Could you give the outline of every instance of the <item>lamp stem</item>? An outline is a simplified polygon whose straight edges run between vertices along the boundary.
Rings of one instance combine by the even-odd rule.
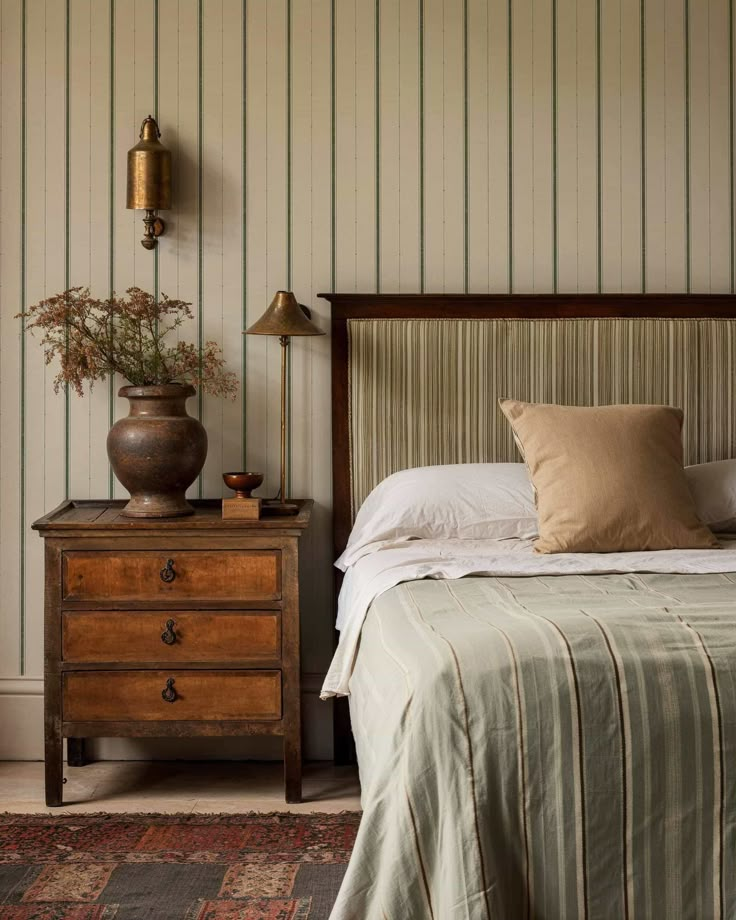
[[[289,336],[280,336],[279,339],[281,347],[281,460],[280,487],[279,498],[282,503],[286,502],[286,451],[287,429],[287,350],[289,343]]]

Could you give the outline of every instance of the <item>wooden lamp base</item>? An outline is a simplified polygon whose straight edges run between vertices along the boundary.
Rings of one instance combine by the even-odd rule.
[[[278,499],[264,500],[261,511],[263,515],[276,516],[289,515],[296,514],[299,509],[298,505],[287,501],[282,501]]]

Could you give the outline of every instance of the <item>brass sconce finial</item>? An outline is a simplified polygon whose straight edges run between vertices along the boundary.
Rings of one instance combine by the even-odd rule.
[[[156,120],[150,114],[142,123],[139,142],[127,152],[127,209],[146,210],[143,220],[146,230],[140,244],[149,251],[157,246],[157,238],[165,232],[165,222],[157,216],[156,211],[171,208],[171,152],[162,145],[159,139],[160,133]]]

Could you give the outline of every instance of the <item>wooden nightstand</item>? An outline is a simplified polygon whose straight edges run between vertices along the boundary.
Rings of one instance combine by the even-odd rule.
[[[45,538],[45,749],[46,801],[49,806],[62,805],[62,737],[70,739],[69,762],[82,762],[84,737],[201,736],[268,734],[283,736],[286,802],[301,801],[300,630],[298,582],[299,539],[309,524],[312,501],[300,501],[298,515],[249,521],[222,520],[220,501],[194,501],[195,515],[176,519],[139,520],[122,518],[123,501],[67,501],[32,526]]]

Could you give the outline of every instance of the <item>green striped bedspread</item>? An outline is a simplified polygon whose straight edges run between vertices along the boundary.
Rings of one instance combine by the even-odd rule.
[[[331,920],[479,920],[486,917],[502,920],[660,920],[736,918],[736,575],[620,574],[412,581],[393,588],[373,601],[365,622],[350,686],[350,705],[360,764],[364,812],[355,850]]]

